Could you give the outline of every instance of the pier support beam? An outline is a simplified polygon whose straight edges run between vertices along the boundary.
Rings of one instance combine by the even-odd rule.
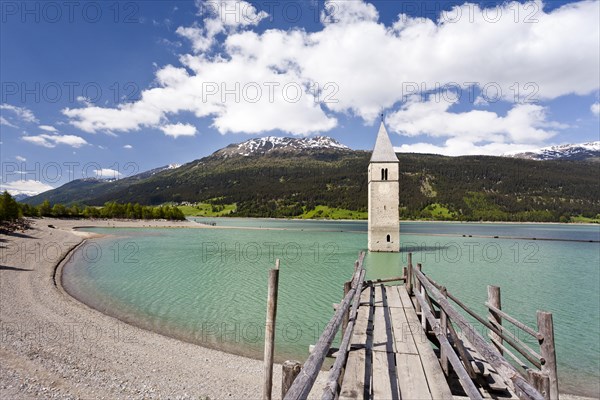
[[[272,394],[272,386],[275,337],[275,328],[277,305],[279,269],[280,262],[277,258],[275,269],[271,269],[269,272],[267,310],[265,333],[264,364],[264,378],[263,399],[267,400],[271,400]]]
[[[550,399],[555,400],[559,399],[559,395],[557,369],[555,347],[552,313],[539,311],[537,313],[537,318],[538,330],[544,336],[540,344],[541,355],[545,361],[540,370],[549,376],[550,392]]]
[[[301,371],[302,367],[302,363],[298,361],[294,360],[286,360],[282,365],[282,391],[281,398],[283,399],[292,385],[294,381]]]

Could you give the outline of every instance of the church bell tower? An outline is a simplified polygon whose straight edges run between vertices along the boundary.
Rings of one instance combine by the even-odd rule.
[[[382,120],[368,169],[368,250],[376,252],[400,252],[399,216],[399,161],[395,153],[383,121]]]

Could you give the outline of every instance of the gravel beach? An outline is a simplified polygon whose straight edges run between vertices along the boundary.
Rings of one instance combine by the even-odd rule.
[[[192,222],[148,221],[108,221],[33,219],[30,230],[0,236],[0,399],[61,398],[112,399],[118,398],[229,399],[253,399],[262,397],[263,365],[260,361],[194,345],[131,326],[90,308],[74,299],[55,284],[55,273],[57,266],[69,252],[90,234],[74,231],[74,227],[94,226],[101,227],[172,227],[209,228]],[[273,394],[280,394],[281,366],[275,364]],[[315,397],[320,397],[325,375],[321,373],[315,387]]]

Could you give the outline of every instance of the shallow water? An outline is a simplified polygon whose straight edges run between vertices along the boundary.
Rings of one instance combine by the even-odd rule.
[[[262,357],[268,270],[273,267],[275,258],[281,259],[276,340],[276,359],[306,359],[309,344],[315,343],[332,314],[332,304],[341,301],[343,281],[350,278],[358,252],[366,247],[366,222],[289,221],[260,219],[207,219],[217,222],[217,229],[89,229],[109,236],[90,241],[76,253],[64,270],[63,282],[69,293],[97,309],[143,327],[193,342],[255,357]],[[567,240],[598,240],[600,228],[596,226],[421,223],[411,222],[401,224],[402,254],[368,254],[366,258],[367,278],[399,276],[409,251],[413,253],[413,263],[423,263],[424,271],[473,308],[484,315],[488,284],[502,287],[502,308],[531,326],[536,327],[536,309],[553,312],[562,391],[598,396],[600,352],[600,247],[597,243],[496,238],[492,236],[549,238]]]

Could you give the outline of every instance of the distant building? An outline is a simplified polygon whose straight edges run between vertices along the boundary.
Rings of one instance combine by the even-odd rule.
[[[399,161],[395,153],[383,121],[382,120],[370,162],[368,172],[368,250],[376,252],[399,252],[400,248],[399,217]]]

